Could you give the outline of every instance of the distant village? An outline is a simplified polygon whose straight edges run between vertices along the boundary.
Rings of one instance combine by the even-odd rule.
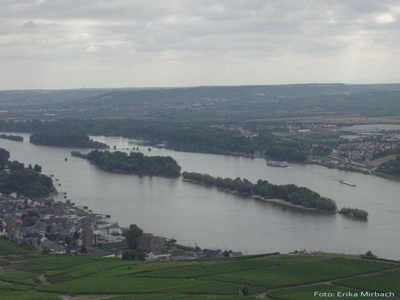
[[[379,128],[367,130],[357,130],[344,128],[346,129],[338,129],[339,132],[344,133],[340,137],[343,142],[333,148],[331,154],[325,159],[315,159],[308,162],[322,164],[331,167],[335,167],[341,169],[351,169],[370,173],[375,170],[377,166],[391,159],[395,159],[398,149],[400,141],[400,134],[396,131],[380,131]],[[314,144],[313,147],[322,147],[325,145],[319,144]]]
[[[31,199],[14,194],[8,195],[0,195],[0,236],[8,239],[22,246],[32,249],[37,253],[60,254],[73,254],[109,257],[122,257],[122,253],[129,249],[126,247],[104,247],[108,245],[122,245],[126,238],[122,235],[123,229],[116,223],[109,223],[110,216],[92,213],[87,207],[78,207],[69,200],[59,201],[57,194],[50,198],[36,199]],[[174,239],[169,240],[164,237],[156,236],[149,233],[145,233],[137,239],[137,251],[144,253],[147,260],[175,260],[194,259],[208,257],[241,256],[242,252],[237,252],[216,250],[185,247],[176,244]]]
[[[311,158],[307,163],[319,164],[334,168],[358,170],[369,173],[374,170],[379,163],[375,163],[374,160],[385,155],[396,153],[400,142],[400,136],[399,129],[387,130],[381,128],[377,125],[371,125],[364,128],[341,127],[337,124],[331,123],[289,123],[282,124],[273,124],[265,126],[258,126],[256,131],[265,130],[275,130],[278,132],[286,132],[302,134],[313,132],[336,132],[340,133],[341,143],[331,149],[330,154],[322,158]],[[220,125],[214,124],[209,127],[220,129],[224,131],[231,131],[236,132],[246,137],[255,137],[259,134],[249,128],[237,125]],[[327,145],[320,143],[312,144],[312,148],[327,147]],[[389,157],[380,163],[387,161],[389,159],[394,159],[394,157]]]

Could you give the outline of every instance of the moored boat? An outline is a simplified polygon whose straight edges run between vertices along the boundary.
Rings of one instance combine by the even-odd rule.
[[[345,180],[340,180],[339,182],[343,184],[345,184],[349,186],[355,187],[357,185],[353,183]]]
[[[281,167],[288,167],[288,163],[285,161],[275,161],[269,160],[268,162],[267,160],[267,164],[268,166]]]

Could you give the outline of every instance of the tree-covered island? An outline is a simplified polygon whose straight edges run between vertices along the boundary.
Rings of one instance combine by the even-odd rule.
[[[141,153],[135,152],[128,154],[124,152],[116,151],[115,152],[94,150],[87,154],[83,154],[78,151],[71,151],[72,156],[84,158],[99,167],[107,171],[114,172],[123,172],[132,173],[140,175],[153,175],[169,177],[179,177],[180,175],[181,168],[173,158],[169,156],[164,157],[162,156],[145,156]]]
[[[22,136],[12,135],[0,134],[0,138],[2,139],[6,139],[16,141],[23,142],[23,138]]]
[[[34,144],[50,146],[73,147],[84,147],[89,148],[106,149],[110,147],[103,143],[95,141],[89,138],[89,136],[83,133],[76,132],[72,131],[54,130],[44,131],[35,133],[30,136],[30,143]]]
[[[269,201],[276,202],[304,209],[312,209],[329,212],[337,212],[337,207],[335,201],[330,198],[324,197],[313,191],[305,187],[300,187],[293,184],[279,185],[272,184],[265,180],[258,180],[256,184],[253,183],[246,179],[242,179],[238,177],[236,179],[216,177],[211,176],[207,174],[202,174],[194,172],[183,172],[182,176],[184,180],[209,186],[214,186],[223,190],[262,199]],[[364,210],[353,208],[342,208],[338,213],[354,218],[367,219],[369,213]]]
[[[307,208],[312,208],[325,211],[336,211],[337,207],[335,201],[329,198],[323,197],[317,193],[305,187],[299,187],[293,184],[281,185],[272,184],[265,180],[258,180],[256,184],[254,184],[246,179],[236,178],[236,179],[216,177],[211,176],[207,174],[203,174],[192,172],[183,172],[182,175],[184,179],[207,185],[213,186],[227,190],[237,192],[241,194],[250,195],[256,197],[261,197],[267,199],[280,199],[295,205],[301,206]]]
[[[368,212],[365,212],[367,211],[360,209],[350,208],[346,207],[348,208],[342,208],[339,212],[339,214],[342,214],[352,218],[367,219],[368,217]]]

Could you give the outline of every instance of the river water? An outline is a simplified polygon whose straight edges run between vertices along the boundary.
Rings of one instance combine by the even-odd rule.
[[[222,192],[216,189],[168,178],[106,173],[83,159],[71,156],[69,151],[77,149],[40,146],[29,144],[29,134],[17,134],[24,136],[24,143],[0,139],[0,147],[10,151],[12,160],[41,165],[45,174],[53,174],[58,192],[67,192],[68,198],[77,205],[88,206],[93,212],[108,214],[122,226],[137,224],[146,232],[177,239],[180,244],[210,248],[230,249],[248,254],[302,250],[360,254],[370,250],[380,257],[400,260],[400,186],[398,182],[373,176],[331,169],[315,165],[290,164],[289,168],[268,167],[263,159],[218,155],[179,152],[153,147],[151,151],[138,140],[116,137],[92,137],[98,141],[104,142],[120,151],[129,151],[125,148],[139,147],[145,155],[171,155],[181,166],[183,171],[206,173],[214,176],[246,178],[254,182],[261,178],[275,184],[294,184],[307,187],[335,200],[339,208],[348,207],[364,209],[370,213],[368,221],[353,220],[343,216],[306,211]],[[339,179],[356,183],[356,188],[339,183]],[[88,152],[88,148],[79,151]]]

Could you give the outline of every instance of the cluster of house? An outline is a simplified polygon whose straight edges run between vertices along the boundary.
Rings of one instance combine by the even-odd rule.
[[[48,252],[58,254],[81,252],[85,252],[92,249],[94,245],[100,242],[117,242],[126,239],[121,235],[122,229],[116,224],[110,224],[105,216],[93,214],[86,209],[75,207],[74,203],[56,201],[52,198],[32,199],[25,197],[12,194],[10,195],[0,195],[0,236],[6,237],[12,241],[22,245],[28,246],[39,252]],[[97,255],[107,255],[101,249],[97,249]]]
[[[399,146],[400,140],[400,134],[394,131],[390,132],[366,132],[365,130],[358,132],[357,131],[353,132],[353,129],[343,129],[342,131],[346,133],[345,135],[341,135],[340,138],[347,141],[337,146],[330,155],[323,159],[314,159],[309,162],[324,165],[341,169],[357,169],[363,171],[369,172],[376,167],[374,160],[379,157],[391,153],[395,153]],[[322,144],[313,144],[312,147],[326,147]]]
[[[287,130],[291,132],[304,132],[315,131],[334,130],[338,128],[338,125],[333,123],[293,123],[287,122],[289,123],[280,124],[276,124],[270,125],[267,127],[264,126],[264,128],[271,129],[282,129]]]
[[[234,125],[218,125],[214,124],[216,125],[210,125],[211,128],[216,128],[220,129],[224,131],[232,131],[237,132],[246,137],[254,137],[259,135],[259,134],[254,132],[247,128],[242,127],[244,126]]]
[[[336,154],[342,157],[346,157],[352,161],[360,162],[366,165],[370,163],[374,159],[378,153],[382,153],[383,152],[397,149],[397,142],[377,141],[366,141],[364,142],[357,142],[342,144],[336,149],[334,150],[333,154]]]
[[[51,198],[32,199],[14,194],[0,195],[0,236],[5,237],[12,241],[29,247],[40,253],[64,254],[69,253],[83,253],[100,256],[118,256],[128,248],[122,248],[111,250],[105,250],[100,246],[109,243],[119,243],[125,240],[122,228],[116,223],[108,223],[108,216],[94,214],[85,207],[76,207],[73,203],[58,201]],[[200,249],[192,250],[182,250],[175,244],[175,240],[168,240],[164,237],[156,236],[149,233],[145,233],[137,239],[137,251],[144,252],[148,260],[169,260],[192,259],[204,257],[223,257],[221,250]],[[243,255],[239,252],[230,252],[231,256]]]
[[[331,123],[287,123],[283,124],[277,124],[265,125],[257,126],[257,131],[261,131],[266,129],[269,130],[287,130],[290,132],[306,132],[315,131],[336,130],[338,127],[338,125]],[[210,127],[214,128],[218,128],[225,131],[235,131],[241,134],[246,137],[254,137],[259,135],[258,133],[251,130],[242,126],[236,125],[223,125],[225,124],[219,125],[215,124],[210,126]]]

